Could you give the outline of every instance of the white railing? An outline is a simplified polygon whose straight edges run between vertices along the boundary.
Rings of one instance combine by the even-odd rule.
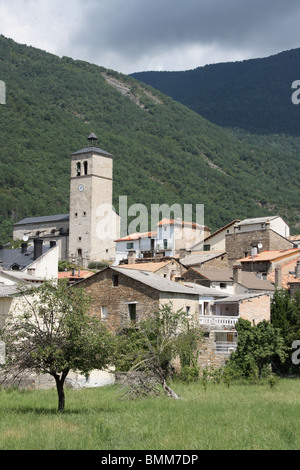
[[[218,326],[231,327],[235,327],[236,324],[239,318],[239,317],[218,316],[212,315],[203,315],[199,316],[199,321],[200,325]]]
[[[223,342],[217,341],[216,344],[216,352],[219,353],[226,354],[230,354],[236,350],[237,346],[237,344],[233,342]]]

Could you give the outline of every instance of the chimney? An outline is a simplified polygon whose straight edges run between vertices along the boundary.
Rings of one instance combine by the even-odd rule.
[[[300,277],[300,259],[298,259],[296,264],[295,277],[297,279],[299,279]]]
[[[38,259],[43,253],[43,240],[41,239],[34,239],[34,260]]]
[[[275,285],[279,290],[282,286],[282,270],[281,266],[276,266],[275,271]]]
[[[242,282],[241,281],[242,266],[238,264],[237,264],[233,266],[233,280],[235,284],[238,283]]]
[[[26,243],[22,243],[21,246],[21,253],[23,254],[27,253],[28,244]]]
[[[134,250],[130,250],[128,253],[128,264],[135,264],[136,256],[136,252]]]

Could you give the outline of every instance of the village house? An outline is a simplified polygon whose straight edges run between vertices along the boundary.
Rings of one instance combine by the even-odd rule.
[[[173,258],[161,258],[137,259],[133,256],[128,258],[128,263],[122,263],[118,266],[121,268],[145,271],[149,271],[165,278],[172,281],[180,281],[183,277],[187,270],[180,261],[179,259]]]
[[[191,247],[191,252],[206,251],[215,251],[224,252],[226,247],[225,237],[226,235],[234,233],[234,226],[241,221],[239,219],[235,219],[235,220],[227,224],[213,233],[206,236],[203,241]]]
[[[288,239],[289,235],[289,228],[282,218],[277,216],[266,217],[250,219],[246,219],[234,225],[234,232],[230,234],[226,234],[226,241],[225,250],[228,255],[228,261],[230,267],[238,260],[244,257],[252,256],[265,251],[289,250],[294,248],[294,245],[292,241]]]
[[[223,269],[228,267],[228,256],[226,252],[222,251],[204,251],[200,252],[191,252],[182,258],[181,257],[180,261],[186,268],[195,267],[200,268],[204,268]]]
[[[290,249],[282,250],[265,251],[258,253],[254,255],[239,259],[238,261],[241,265],[243,271],[254,272],[260,275],[260,277],[267,279],[271,274],[275,272],[276,268],[280,267],[283,268],[293,262],[296,263],[300,255],[300,248],[294,248]]]
[[[45,279],[57,279],[58,263],[58,248],[55,242],[51,241],[49,245],[44,243],[44,239],[35,238],[33,241],[33,246],[29,246],[27,242],[22,243],[21,248],[11,249],[11,248],[0,245],[0,267],[5,270],[17,272],[18,271]]]
[[[131,323],[135,324],[147,318],[161,307],[171,303],[174,311],[182,309],[192,318],[197,318],[199,309],[199,295],[192,290],[178,283],[170,281],[149,271],[144,271],[128,269],[119,267],[109,267],[76,284],[78,286],[84,289],[91,299],[90,313],[100,317],[110,330],[117,331]]]
[[[115,240],[116,246],[116,257],[115,261],[112,265],[117,266],[122,260],[127,260],[130,256],[136,258],[153,258],[155,251],[155,239],[158,232],[146,232],[144,233],[134,233],[122,238]]]
[[[214,289],[218,289],[229,295],[234,295],[250,293],[254,293],[267,292],[272,294],[275,290],[275,286],[268,280],[260,279],[255,273],[242,271],[241,266],[236,265],[231,269],[212,269],[198,268],[194,267],[189,269],[183,276],[184,282],[193,282],[199,285]]]
[[[163,218],[157,225],[157,233],[155,241],[155,252],[163,256],[175,256],[179,255],[181,258],[194,245],[202,240],[210,234],[210,230],[207,226],[203,226],[196,223],[182,221],[181,219],[171,219]]]
[[[199,317],[199,321],[204,331],[204,344],[199,353],[199,362],[202,367],[221,367],[232,352],[236,350],[238,337],[236,329],[236,324],[240,318],[253,322],[258,323],[264,320],[270,321],[270,306],[271,298],[269,294],[263,292],[261,293],[236,295],[214,300],[212,308],[212,314]]]

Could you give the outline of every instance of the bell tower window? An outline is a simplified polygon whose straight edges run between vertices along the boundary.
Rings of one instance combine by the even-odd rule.
[[[78,162],[76,167],[77,171],[77,176],[81,176],[81,164],[82,163]]]
[[[86,161],[84,161],[83,166],[84,175],[87,175],[88,173],[88,162]]]

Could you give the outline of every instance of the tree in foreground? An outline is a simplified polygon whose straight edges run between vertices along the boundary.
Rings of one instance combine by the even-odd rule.
[[[187,315],[183,310],[173,311],[172,304],[162,306],[158,311],[153,313],[151,317],[144,321],[139,322],[137,326],[125,330],[118,335],[118,357],[116,361],[116,367],[128,372],[125,376],[125,383],[134,395],[137,390],[140,395],[157,391],[157,383],[161,386],[166,395],[176,399],[180,398],[168,384],[168,380],[172,374],[172,366],[175,360],[184,359],[184,365],[195,366],[199,344],[202,337],[202,332]]]
[[[103,369],[109,365],[112,352],[113,338],[103,325],[100,319],[88,315],[89,300],[81,288],[69,287],[64,283],[45,282],[40,287],[20,293],[22,307],[6,320],[1,336],[6,346],[6,363],[4,369],[6,380],[16,380],[29,372],[34,372],[38,374],[50,374],[55,380],[58,396],[58,411],[64,411],[65,405],[64,383],[71,370],[86,374],[95,369]]]
[[[252,325],[250,321],[240,318],[236,326],[238,334],[238,339],[237,350],[232,354],[230,359],[227,364],[227,367],[231,367],[239,369],[242,375],[249,377],[255,373],[260,381],[264,369],[271,366],[272,361],[277,358],[281,361],[285,360],[286,353],[283,339],[280,333],[279,329],[273,327],[268,321],[264,320],[257,324]]]

